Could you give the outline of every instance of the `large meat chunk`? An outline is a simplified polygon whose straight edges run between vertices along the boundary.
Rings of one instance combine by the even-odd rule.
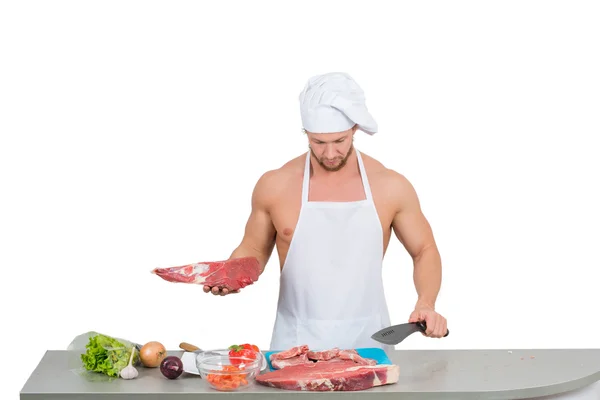
[[[396,383],[399,378],[399,365],[359,365],[351,360],[333,359],[329,361],[321,361],[290,366],[274,371],[261,374],[256,377],[256,382],[263,385],[287,390],[306,391],[352,391],[365,390],[373,387]]]
[[[258,261],[255,257],[241,257],[222,261],[202,262],[180,266],[164,268],[156,268],[150,272],[157,275],[166,281],[193,284],[223,287],[233,291],[243,288],[257,281],[260,274],[260,265]]]

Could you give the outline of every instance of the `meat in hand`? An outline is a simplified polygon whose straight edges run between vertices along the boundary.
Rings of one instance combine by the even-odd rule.
[[[242,257],[222,261],[202,262],[174,267],[160,268],[156,268],[150,272],[157,275],[163,279],[170,282],[195,284],[213,287],[227,288],[230,291],[235,291],[250,285],[258,280],[260,273],[260,265],[258,261],[255,257]]]

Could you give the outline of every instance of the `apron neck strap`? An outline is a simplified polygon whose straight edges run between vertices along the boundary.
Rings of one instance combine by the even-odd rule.
[[[310,179],[310,163],[311,153],[310,149],[308,150],[306,159],[305,166],[303,182],[302,197],[302,203],[304,204],[308,202],[309,185]]]
[[[362,157],[359,151],[355,149],[357,155],[360,173],[363,184],[363,188],[365,193],[366,199],[366,200],[371,201],[372,201],[372,194],[370,189],[370,185],[368,179],[362,158]]]

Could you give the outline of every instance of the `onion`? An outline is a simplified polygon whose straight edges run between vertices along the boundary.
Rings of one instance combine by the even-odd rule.
[[[155,341],[150,341],[143,346],[140,351],[140,359],[143,365],[146,367],[154,368],[159,366],[167,354],[165,346],[159,342]]]
[[[160,365],[160,370],[163,375],[169,379],[176,379],[182,374],[183,370],[183,364],[180,358],[176,356],[169,356],[162,361]]]

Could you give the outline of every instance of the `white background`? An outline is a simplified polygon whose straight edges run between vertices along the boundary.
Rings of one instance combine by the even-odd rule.
[[[2,398],[14,399],[47,349],[65,349],[76,335],[93,330],[143,343],[156,339],[172,350],[185,340],[207,349],[244,341],[268,347],[278,293],[278,266],[275,253],[259,281],[235,296],[215,297],[194,286],[168,283],[149,273],[154,268],[227,258],[240,241],[250,209],[250,194],[259,175],[308,150],[301,129],[297,97],[309,76],[332,71],[348,71],[365,90],[368,106],[381,128],[373,138],[358,131],[355,145],[413,182],[434,232],[443,259],[443,287],[436,307],[447,318],[451,335],[441,341],[411,335],[398,349],[565,348],[599,347],[599,272],[600,166],[596,141],[600,128],[600,8],[595,1],[485,1],[392,2],[371,1],[233,2],[81,1],[4,1],[0,9],[0,179],[0,264],[2,268]],[[411,260],[394,236],[384,263],[387,296],[393,323],[406,322],[415,301]]]

